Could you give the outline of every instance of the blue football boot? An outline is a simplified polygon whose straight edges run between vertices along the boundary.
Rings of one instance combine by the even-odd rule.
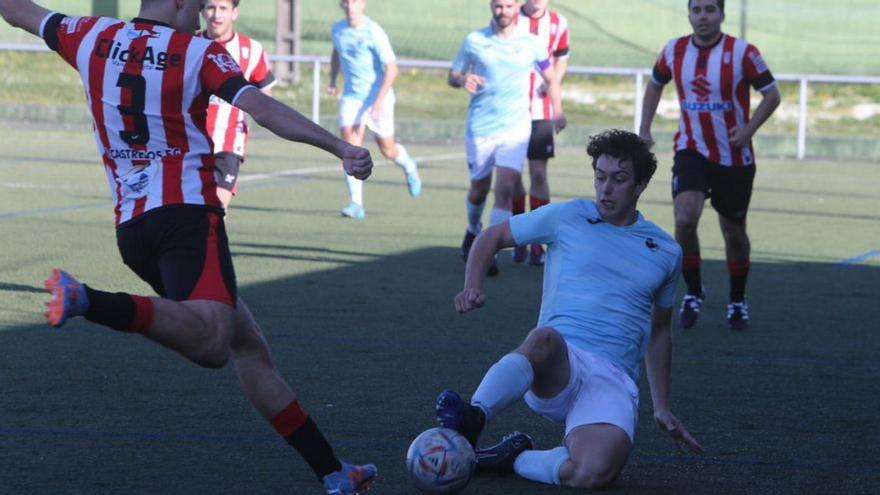
[[[457,431],[463,435],[473,447],[476,447],[476,442],[486,423],[486,416],[479,407],[468,404],[453,390],[447,389],[440,393],[437,399],[435,411],[437,420],[441,427]]]

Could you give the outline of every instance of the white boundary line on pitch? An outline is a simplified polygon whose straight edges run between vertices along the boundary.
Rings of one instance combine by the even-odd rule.
[[[340,172],[341,163],[331,166],[325,166],[302,168],[285,170],[260,174],[255,174],[241,175],[238,180],[241,182],[250,182],[254,181],[281,177],[302,176],[312,175],[321,173]],[[425,157],[416,157],[412,158],[418,163],[426,163],[450,161],[454,159],[466,159],[465,153],[450,153]],[[374,162],[374,168],[391,166],[394,163],[389,160],[383,159]]]

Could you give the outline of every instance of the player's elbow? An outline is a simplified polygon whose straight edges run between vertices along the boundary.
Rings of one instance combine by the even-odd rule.
[[[11,3],[7,0],[0,0],[0,16],[9,24],[14,27],[21,27],[14,15],[15,9],[12,8]]]

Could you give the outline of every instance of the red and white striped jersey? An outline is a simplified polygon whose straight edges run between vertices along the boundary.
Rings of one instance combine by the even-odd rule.
[[[546,46],[552,62],[558,59],[567,59],[569,55],[569,30],[566,18],[553,10],[547,9],[542,17],[537,18],[529,17],[522,8],[516,20],[516,27],[519,31],[537,36],[542,46]],[[542,76],[534,70],[530,77],[530,106],[533,120],[548,120],[553,118],[553,111],[547,89]]]
[[[775,80],[757,48],[743,40],[724,34],[712,47],[697,47],[691,35],[671,40],[659,54],[653,70],[653,83],[664,85],[674,79],[681,110],[679,129],[675,136],[675,150],[692,149],[711,161],[727,166],[749,166],[754,164],[754,151],[751,143],[745,147],[733,147],[729,141],[729,131],[734,128],[746,126],[750,117],[750,85],[762,93],[776,84]]]
[[[88,105],[92,113],[96,143],[104,164],[115,205],[115,217],[117,226],[153,209],[174,204],[191,204],[222,208],[215,191],[213,144],[206,128],[207,109],[210,96],[216,95],[232,103],[251,86],[242,76],[240,68],[221,45],[190,34],[177,32],[169,26],[150,20],[138,19],[128,22],[106,17],[68,17],[52,12],[43,21],[39,30],[47,44],[80,73]]]
[[[208,110],[207,128],[213,140],[215,153],[226,152],[233,153],[244,159],[246,148],[248,130],[244,112],[216,96],[212,96]],[[268,57],[263,47],[259,42],[239,33],[235,33],[227,42],[220,42],[240,67],[246,80],[260,88],[272,87],[276,81],[270,69]],[[207,37],[206,33],[202,33],[202,37]]]

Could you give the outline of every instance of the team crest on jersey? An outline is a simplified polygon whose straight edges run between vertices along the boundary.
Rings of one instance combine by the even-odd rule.
[[[731,63],[732,59],[732,54],[729,52],[725,52],[723,56],[723,63],[724,65],[728,65]]]
[[[230,72],[241,72],[241,71],[238,65],[234,60],[230,54],[226,53],[222,53],[218,54],[210,54],[206,56],[215,63],[220,70],[225,73]]]
[[[129,40],[135,40],[146,37],[149,38],[158,38],[159,34],[154,32],[150,29],[129,29],[126,31],[126,35]]]
[[[74,33],[79,30],[84,21],[84,17],[75,16],[67,17],[62,20],[60,24],[62,27],[66,28],[66,33],[69,35]]]

